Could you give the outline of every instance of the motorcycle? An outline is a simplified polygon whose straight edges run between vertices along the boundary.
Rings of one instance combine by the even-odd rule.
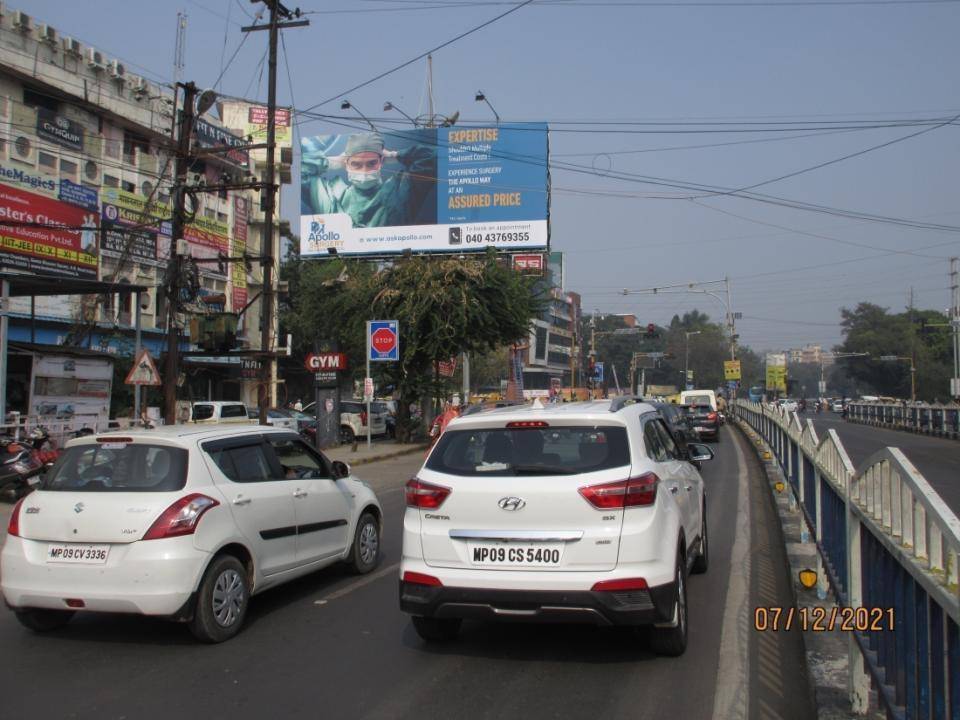
[[[0,487],[0,497],[16,500],[30,492],[40,481],[40,477],[46,468],[45,464],[41,461],[39,453],[27,445],[11,439],[2,439],[0,443]]]

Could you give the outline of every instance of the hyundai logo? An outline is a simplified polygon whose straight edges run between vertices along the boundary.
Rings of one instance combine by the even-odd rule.
[[[525,507],[526,503],[522,498],[510,496],[502,498],[498,501],[498,505],[501,509],[509,511],[518,511],[524,507]]]
[[[83,511],[85,507],[84,503],[80,502],[78,502],[74,507],[74,511],[79,514]]]

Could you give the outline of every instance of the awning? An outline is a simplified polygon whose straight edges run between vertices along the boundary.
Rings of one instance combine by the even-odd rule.
[[[7,281],[9,285],[9,296],[18,297],[68,295],[133,293],[147,291],[151,286],[53,276],[22,273],[0,272],[0,281]]]

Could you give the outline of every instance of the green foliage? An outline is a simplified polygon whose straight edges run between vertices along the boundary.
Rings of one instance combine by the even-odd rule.
[[[909,310],[894,315],[888,309],[869,303],[860,303],[852,310],[845,308],[841,310],[844,341],[837,349],[842,352],[869,353],[869,357],[844,359],[840,361],[842,367],[854,382],[856,392],[862,394],[869,393],[905,398],[910,398],[910,362],[905,360],[891,361],[880,360],[881,356],[913,357],[915,361],[917,398],[927,400],[944,399],[948,396],[952,362],[950,334],[946,316],[934,310]]]

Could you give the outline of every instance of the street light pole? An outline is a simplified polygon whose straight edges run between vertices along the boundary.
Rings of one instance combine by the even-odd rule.
[[[703,331],[685,331],[685,355],[684,376],[684,380],[683,384],[685,389],[688,382],[689,374],[689,339],[691,335],[699,335]]]

